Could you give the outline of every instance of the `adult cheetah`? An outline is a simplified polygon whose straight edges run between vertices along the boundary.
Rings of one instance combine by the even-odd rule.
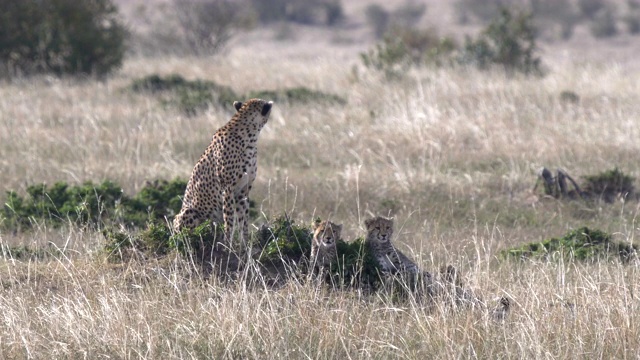
[[[341,236],[342,225],[337,225],[329,221],[323,221],[314,225],[314,234],[312,242],[311,255],[310,260],[313,268],[321,268],[330,266],[333,261],[337,259],[337,249],[336,244]]]
[[[237,112],[228,123],[215,132],[212,141],[194,168],[186,189],[181,210],[174,219],[174,229],[179,230],[184,227],[192,228],[209,219],[216,223],[224,223],[226,243],[231,246],[234,230],[238,229],[242,244],[245,245],[249,238],[248,233],[249,192],[256,177],[257,165],[257,142],[260,131],[268,121],[273,103],[260,99],[250,99],[244,103],[237,101],[233,104]]]

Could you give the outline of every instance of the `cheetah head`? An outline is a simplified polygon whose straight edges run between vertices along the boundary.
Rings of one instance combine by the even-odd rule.
[[[237,112],[234,117],[237,121],[249,126],[257,131],[261,130],[268,120],[270,115],[273,103],[272,101],[267,101],[260,99],[251,99],[245,102],[235,101],[233,104]]]
[[[393,232],[393,220],[381,217],[374,217],[376,218],[369,219],[365,221],[365,225],[367,230],[367,240],[375,241],[381,243],[386,243],[390,242]]]
[[[313,240],[317,246],[328,247],[335,247],[337,241],[341,236],[342,225],[337,225],[329,221],[323,221],[314,225],[314,233]]]

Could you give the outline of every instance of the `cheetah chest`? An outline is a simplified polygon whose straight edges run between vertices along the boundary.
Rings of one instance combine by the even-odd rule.
[[[251,186],[257,175],[257,150],[254,146],[250,146],[245,149],[243,163],[241,167],[240,166],[242,172],[239,176],[239,181],[235,185],[233,189],[236,194],[246,189]]]

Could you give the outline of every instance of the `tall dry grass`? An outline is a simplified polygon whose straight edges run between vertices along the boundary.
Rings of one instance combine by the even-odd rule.
[[[590,207],[579,202],[565,203],[531,196],[538,166],[562,167],[575,177],[618,167],[631,176],[640,177],[640,91],[637,69],[627,63],[591,61],[586,56],[571,62],[553,52],[548,58],[549,74],[543,78],[507,78],[504,74],[455,69],[416,69],[401,81],[389,81],[358,66],[357,46],[334,46],[320,40],[312,47],[247,38],[237,42],[225,58],[130,58],[117,77],[101,82],[46,78],[20,79],[0,84],[0,181],[3,190],[23,191],[31,183],[112,179],[133,193],[149,179],[187,177],[215,130],[231,116],[217,107],[191,117],[161,106],[153,97],[122,91],[133,79],[152,74],[178,73],[189,79],[210,79],[242,93],[252,90],[302,86],[338,94],[349,100],[347,105],[277,103],[259,141],[259,172],[251,195],[266,218],[286,212],[302,223],[319,216],[344,224],[345,239],[363,235],[363,220],[370,215],[395,215],[397,244],[429,271],[449,262],[460,268],[469,287],[482,294],[489,308],[497,305],[496,297],[506,295],[514,301],[513,309],[505,322],[493,322],[484,309],[452,309],[439,303],[433,307],[414,301],[398,303],[383,294],[372,297],[353,291],[332,292],[322,287],[292,282],[280,289],[270,289],[259,279],[232,282],[201,276],[185,258],[173,257],[145,263],[109,264],[101,255],[102,234],[75,228],[49,229],[44,225],[28,234],[0,233],[1,245],[52,243],[65,250],[65,256],[21,263],[5,253],[0,261],[1,357],[6,358],[331,358],[636,358],[640,356],[638,264],[554,262],[501,263],[495,259],[500,248],[564,234],[567,229],[585,225],[611,232],[615,239],[638,243],[637,201]],[[564,103],[559,96],[564,89],[578,93],[580,103]]]

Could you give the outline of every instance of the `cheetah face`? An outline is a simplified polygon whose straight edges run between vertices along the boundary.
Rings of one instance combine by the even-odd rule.
[[[390,243],[393,232],[393,220],[380,217],[374,217],[376,218],[369,219],[365,221],[365,225],[368,233],[367,238],[374,240],[380,243]]]
[[[330,247],[334,247],[337,241],[341,235],[342,225],[337,225],[331,222],[327,221],[323,221],[315,226],[314,235],[313,241],[315,242],[317,246]]]
[[[234,117],[239,121],[256,129],[259,130],[265,125],[269,118],[273,104],[273,102],[260,99],[251,99],[245,102],[235,101],[233,105],[237,112]]]

